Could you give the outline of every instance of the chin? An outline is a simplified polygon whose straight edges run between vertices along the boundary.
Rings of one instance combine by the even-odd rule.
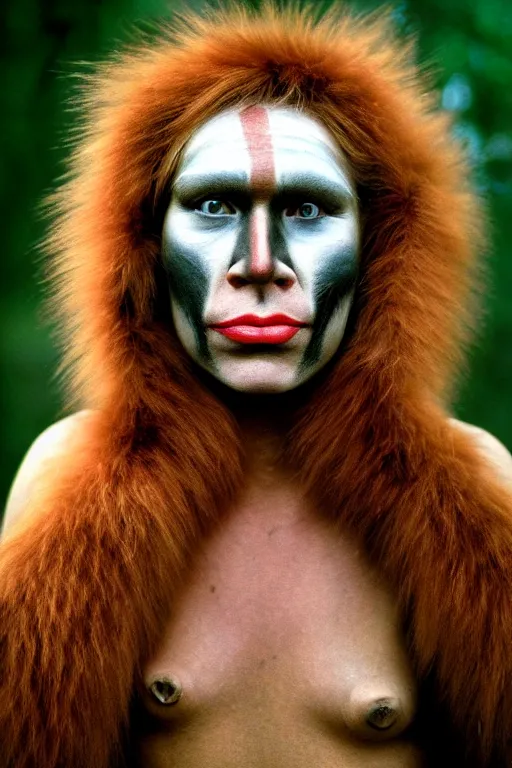
[[[287,392],[299,386],[307,377],[299,375],[298,366],[291,367],[283,364],[261,361],[256,362],[221,366],[218,370],[210,372],[218,379],[229,388],[239,392],[259,394],[275,394]]]

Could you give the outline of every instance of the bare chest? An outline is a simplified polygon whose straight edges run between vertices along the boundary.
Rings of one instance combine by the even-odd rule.
[[[175,680],[182,689],[181,699],[172,705],[162,704],[148,692],[145,702],[153,720],[153,736],[146,736],[144,766],[247,766],[256,767],[321,764],[335,767],[342,755],[361,748],[372,760],[353,765],[415,766],[414,749],[400,737],[414,716],[415,687],[403,646],[396,610],[391,595],[353,540],[333,529],[290,483],[250,484],[219,530],[205,543],[192,564],[157,653],[143,673],[148,690],[156,680]],[[208,742],[208,759],[200,745]],[[379,753],[390,761],[373,760]],[[325,753],[320,764],[313,756]]]

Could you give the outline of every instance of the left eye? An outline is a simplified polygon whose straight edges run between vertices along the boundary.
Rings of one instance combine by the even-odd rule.
[[[235,213],[233,206],[226,202],[221,200],[209,199],[201,202],[198,207],[198,210],[203,213],[212,216],[227,215],[231,215]]]
[[[316,219],[325,215],[323,211],[316,204],[309,202],[304,202],[298,206],[286,209],[285,215],[289,217],[294,217],[302,219]]]

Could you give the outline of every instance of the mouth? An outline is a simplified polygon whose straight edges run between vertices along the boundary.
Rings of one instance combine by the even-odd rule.
[[[244,344],[272,344],[276,345],[285,343],[292,339],[302,328],[308,327],[308,324],[282,314],[276,314],[266,317],[261,317],[251,314],[247,314],[211,325],[210,328],[233,341]]]

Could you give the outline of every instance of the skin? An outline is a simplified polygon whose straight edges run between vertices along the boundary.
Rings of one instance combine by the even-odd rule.
[[[233,390],[251,392],[286,392],[311,378],[334,354],[342,341],[357,275],[360,234],[357,200],[348,164],[328,132],[314,120],[294,109],[253,107],[240,111],[230,110],[206,122],[187,143],[174,183],[172,197],[163,227],[163,255],[169,278],[173,316],[177,334],[188,354],[200,365]],[[232,340],[215,329],[216,324],[248,313],[263,319],[280,312],[303,324],[288,342],[278,344],[251,344]]]
[[[168,622],[162,624],[162,643],[146,665],[139,684],[139,707],[133,722],[133,759],[144,768],[302,768],[416,768],[424,764],[413,733],[417,691],[405,649],[393,595],[351,536],[327,522],[328,515],[301,492],[300,481],[283,466],[279,413],[248,399],[245,415],[239,419],[247,458],[245,486],[217,530],[199,544]],[[255,108],[228,112],[202,125],[186,146],[164,225],[163,258],[168,271],[174,322],[182,344],[194,361],[232,389],[248,393],[285,392],[307,381],[331,358],[341,343],[358,273],[359,215],[350,169],[329,134],[313,120],[293,110]],[[83,411],[53,426],[36,441],[26,458],[13,485],[4,522],[4,536],[14,535],[27,522],[27,502],[44,489],[44,479],[70,451],[79,450],[81,429],[91,414]],[[251,334],[263,333],[257,325],[228,336],[215,324],[248,313],[264,319],[279,312],[304,323],[286,340],[262,343],[251,343]],[[506,482],[512,482],[512,458],[500,443],[482,430],[452,420],[453,428],[465,431]]]
[[[137,765],[146,767],[267,768],[351,767],[412,768],[423,764],[409,732],[416,711],[416,685],[408,663],[393,595],[352,539],[326,522],[315,504],[304,499],[296,480],[279,464],[280,442],[261,412],[257,421],[249,419],[242,425],[249,454],[245,488],[217,531],[200,545],[162,636],[162,644],[144,670],[140,704],[145,714],[135,739],[139,748]],[[182,694],[177,702],[166,706],[154,695],[153,684],[168,680],[181,684]]]

